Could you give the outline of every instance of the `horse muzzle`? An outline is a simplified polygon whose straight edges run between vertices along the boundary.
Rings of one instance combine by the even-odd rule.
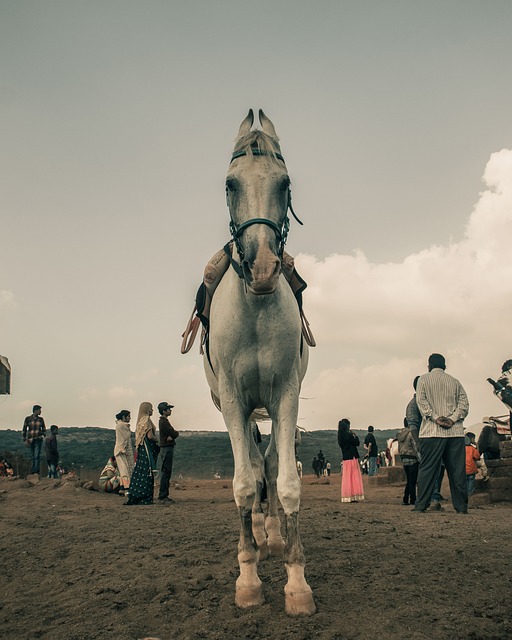
[[[242,270],[244,279],[250,291],[255,295],[268,295],[274,293],[278,285],[281,268],[281,261],[278,257],[271,253],[272,257],[268,256],[263,260],[256,259],[252,265],[247,259],[242,262]]]

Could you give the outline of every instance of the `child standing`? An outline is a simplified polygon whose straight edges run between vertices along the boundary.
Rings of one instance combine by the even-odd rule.
[[[475,443],[476,435],[471,432],[466,432],[466,444],[465,448],[466,458],[466,469],[467,491],[468,498],[474,493],[475,485],[475,477],[478,470],[477,463],[480,459],[480,454]]]

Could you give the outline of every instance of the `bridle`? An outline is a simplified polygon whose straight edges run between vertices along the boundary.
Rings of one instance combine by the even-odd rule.
[[[282,260],[285,243],[286,244],[290,225],[290,221],[287,212],[281,226],[269,219],[265,218],[252,218],[238,225],[233,219],[230,212],[230,222],[229,227],[231,235],[241,261],[244,259],[244,250],[240,239],[244,231],[249,227],[256,224],[262,224],[271,228],[274,232],[279,243],[278,252],[278,257]],[[266,155],[272,155],[284,163],[284,158],[280,153],[267,151],[255,148],[251,150],[253,155],[259,156]],[[293,216],[301,226],[303,222],[298,218],[293,209],[291,198],[291,190],[288,188],[288,199],[286,211],[290,210]],[[230,163],[239,157],[246,156],[246,150],[233,153]]]

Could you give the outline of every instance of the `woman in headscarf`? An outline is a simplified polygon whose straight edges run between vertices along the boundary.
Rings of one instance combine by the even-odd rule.
[[[154,475],[156,468],[156,461],[159,450],[157,443],[156,429],[151,417],[153,410],[151,403],[147,402],[143,402],[140,406],[137,422],[136,433],[137,461],[131,479],[129,497],[126,504],[130,505],[141,504],[148,505],[153,504],[154,480]]]
[[[131,415],[129,410],[122,410],[116,416],[116,441],[114,450],[114,454],[121,479],[122,489],[126,497],[128,495],[130,486],[130,479],[134,469],[134,459],[132,442],[131,437],[130,423]]]
[[[339,422],[338,429],[338,443],[342,452],[343,463],[341,489],[341,502],[357,502],[364,499],[364,494],[362,476],[359,463],[359,453],[357,448],[359,445],[359,439],[356,434],[350,430],[350,421],[345,418]]]

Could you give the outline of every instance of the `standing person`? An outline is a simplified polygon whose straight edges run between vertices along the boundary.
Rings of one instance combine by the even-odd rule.
[[[419,466],[419,450],[412,430],[408,425],[407,417],[404,420],[404,427],[397,435],[399,453],[406,477],[406,485],[403,497],[403,505],[415,505],[416,499],[416,488]]]
[[[413,383],[413,387],[415,392],[412,398],[409,402],[406,408],[406,414],[407,426],[411,428],[412,431],[418,445],[419,445],[419,432],[422,421],[422,416],[417,404],[416,398],[416,394],[417,384],[420,377],[419,375],[414,378]]]
[[[374,428],[371,424],[368,428],[368,433],[365,437],[364,443],[364,447],[367,451],[368,455],[368,473],[369,477],[373,476],[377,474],[377,463],[378,449],[376,439],[374,435]]]
[[[58,478],[61,476],[57,470],[59,461],[58,444],[57,445],[58,425],[51,425],[50,430],[50,436],[46,437],[45,444],[46,455],[48,470],[48,478]]]
[[[43,439],[46,434],[46,428],[44,420],[41,416],[42,407],[39,405],[34,405],[32,415],[26,417],[24,421],[22,432],[23,440],[27,447],[29,447],[31,452],[31,474],[39,474],[40,468],[40,457]]]
[[[132,473],[134,469],[134,458],[130,427],[131,413],[127,410],[122,410],[116,416],[116,441],[114,450],[114,454],[121,479],[122,488],[126,497],[129,495],[130,481]]]
[[[357,448],[359,445],[359,439],[356,434],[350,430],[350,421],[345,418],[338,423],[338,443],[342,451],[343,465],[341,488],[341,502],[356,502],[364,499],[364,494],[362,476],[359,464],[359,453]]]
[[[128,505],[142,504],[147,505],[153,504],[154,480],[154,473],[156,469],[156,460],[159,450],[157,443],[156,428],[150,417],[153,413],[152,403],[147,402],[143,402],[140,406],[137,420],[136,435],[137,459],[134,470],[131,476],[129,497],[126,503]]]
[[[465,471],[465,445],[463,427],[463,421],[469,410],[468,398],[464,389],[459,381],[445,372],[446,365],[444,356],[434,353],[429,357],[428,364],[429,372],[421,376],[418,382],[416,401],[423,418],[419,433],[421,461],[418,478],[418,497],[414,510],[424,512],[428,507],[442,461],[445,465],[449,478],[452,502],[457,513],[467,513],[467,495]]]
[[[179,434],[170,423],[169,418],[174,406],[166,402],[160,402],[158,408],[160,415],[159,424],[160,446],[162,459],[161,478],[158,499],[163,502],[174,502],[169,496],[169,488],[172,471],[175,442]]]
[[[320,449],[317,455],[318,461],[319,476],[322,475],[325,467],[325,457],[322,450]]]
[[[478,464],[480,460],[480,453],[475,443],[476,435],[470,431],[466,433],[465,449],[466,471],[467,492],[468,498],[474,493],[475,487],[475,478],[478,471]]]

